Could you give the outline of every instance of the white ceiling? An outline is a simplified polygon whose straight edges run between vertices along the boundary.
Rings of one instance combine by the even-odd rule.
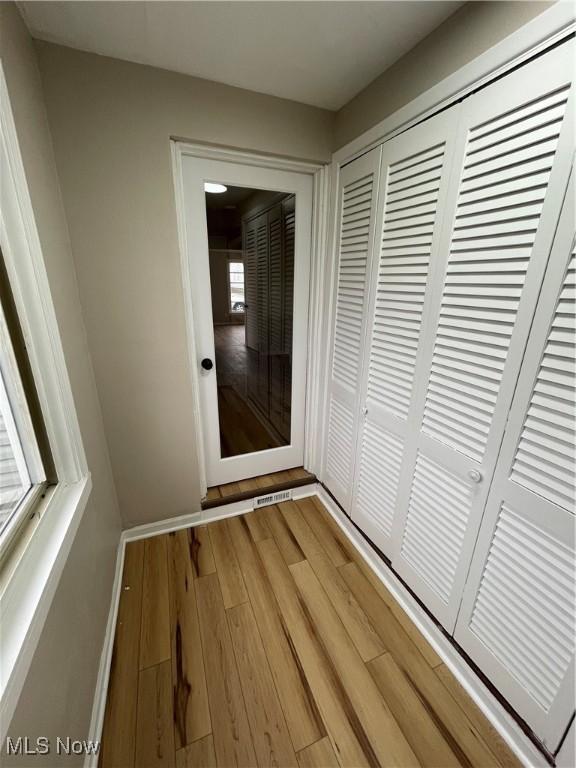
[[[333,2],[321,2],[84,2],[19,2],[33,37],[88,51],[213,80],[334,110],[342,106],[463,4],[455,1]]]

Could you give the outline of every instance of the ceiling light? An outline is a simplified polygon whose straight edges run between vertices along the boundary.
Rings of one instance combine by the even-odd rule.
[[[210,193],[223,193],[227,191],[227,187],[223,184],[208,182],[204,182],[204,188],[205,192]]]

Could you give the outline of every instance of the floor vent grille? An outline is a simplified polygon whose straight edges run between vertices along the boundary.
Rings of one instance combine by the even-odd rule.
[[[253,508],[255,509],[266,506],[280,503],[288,500],[292,498],[292,490],[290,489],[258,497],[253,499]]]

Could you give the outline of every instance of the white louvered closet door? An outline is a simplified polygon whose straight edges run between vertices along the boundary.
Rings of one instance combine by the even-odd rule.
[[[569,723],[574,707],[574,599],[575,429],[576,259],[574,209],[574,195],[571,189],[558,230],[530,338],[476,548],[456,628],[456,639],[491,680],[497,680],[501,692],[553,753]]]
[[[425,371],[415,408],[420,428],[410,436],[405,451],[393,537],[393,565],[448,631],[453,631],[464,584],[505,427],[570,168],[573,142],[573,109],[571,87],[573,43],[559,47],[464,101],[461,120],[461,148],[457,150],[441,250],[447,254],[446,275],[434,300],[433,322],[427,326],[423,349]]]
[[[343,168],[340,174],[337,203],[338,216],[336,230],[337,265],[333,346],[328,401],[328,432],[324,474],[325,482],[342,506],[349,512],[351,500],[357,427],[360,406],[359,399],[368,294],[368,280],[373,254],[374,227],[381,148],[377,147]]]
[[[412,397],[419,371],[423,327],[427,321],[431,283],[442,276],[438,251],[442,216],[446,200],[456,129],[461,107],[457,106],[383,144],[376,224],[376,239],[374,264],[372,273],[368,331],[370,342],[363,378],[363,409],[360,419],[357,452],[357,465],[351,517],[387,557],[391,555],[391,534],[397,500],[398,485],[407,432],[418,427],[413,418]]]

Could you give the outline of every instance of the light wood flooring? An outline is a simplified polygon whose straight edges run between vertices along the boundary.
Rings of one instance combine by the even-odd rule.
[[[314,496],[202,526],[127,544],[100,763],[102,768],[162,766],[181,768],[224,766],[300,766],[434,766],[519,767],[516,759]]]
[[[202,506],[207,508],[224,503],[229,503],[269,492],[283,490],[314,482],[316,479],[315,475],[308,472],[302,467],[295,468],[259,476],[208,488],[206,499]]]

